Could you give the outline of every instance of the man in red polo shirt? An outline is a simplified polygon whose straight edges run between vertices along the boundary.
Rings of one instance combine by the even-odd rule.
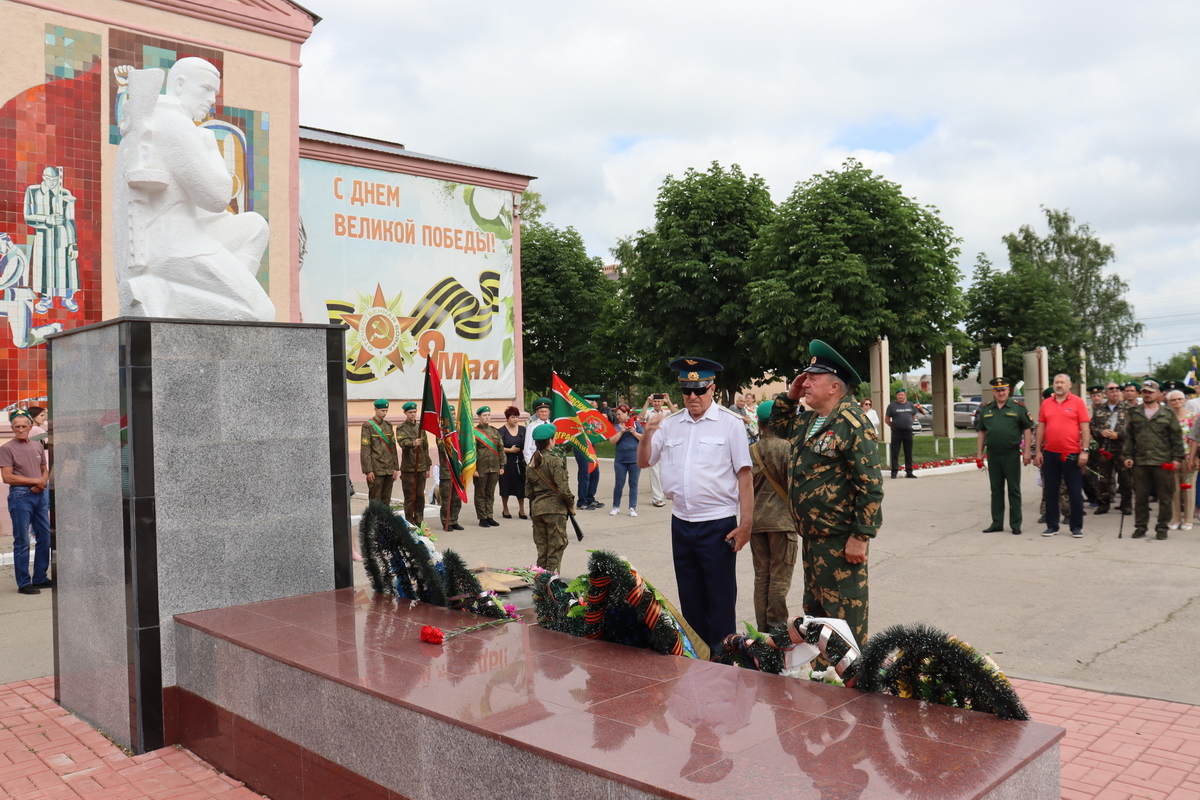
[[[1087,463],[1090,436],[1087,404],[1081,397],[1070,392],[1071,379],[1065,374],[1057,374],[1053,380],[1053,395],[1040,405],[1036,442],[1035,464],[1042,470],[1043,485],[1046,502],[1046,528],[1042,536],[1052,536],[1058,533],[1060,516],[1058,500],[1061,482],[1065,482],[1070,503],[1069,527],[1073,538],[1081,538],[1083,521],[1082,475]]]

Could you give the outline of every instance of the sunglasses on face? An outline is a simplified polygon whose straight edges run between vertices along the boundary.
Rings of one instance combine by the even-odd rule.
[[[681,388],[681,392],[684,396],[701,395],[705,395],[710,387],[696,388],[684,387],[686,388]]]

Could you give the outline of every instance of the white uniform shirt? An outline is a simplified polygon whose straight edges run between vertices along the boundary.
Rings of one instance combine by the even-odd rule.
[[[535,428],[543,424],[552,424],[552,420],[542,420],[534,416],[529,419],[526,424],[526,434],[523,449],[523,453],[526,463],[530,462],[536,449],[536,443],[532,437],[532,433]]]
[[[667,417],[652,437],[649,465],[660,464],[660,478],[665,495],[672,500],[672,515],[689,522],[711,521],[737,515],[740,509],[737,473],[752,464],[743,418],[714,402],[698,420],[693,420],[686,407]]]

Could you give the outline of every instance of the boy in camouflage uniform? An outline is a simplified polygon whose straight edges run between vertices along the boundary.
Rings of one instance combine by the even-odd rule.
[[[1151,494],[1157,494],[1159,506],[1156,524],[1156,538],[1165,541],[1172,514],[1172,502],[1175,492],[1175,476],[1173,472],[1163,468],[1163,464],[1173,464],[1175,470],[1180,470],[1186,454],[1177,418],[1172,410],[1161,404],[1161,395],[1157,382],[1149,379],[1143,383],[1142,394],[1143,404],[1131,410],[1128,415],[1127,436],[1123,450],[1124,465],[1132,471],[1135,511],[1135,529],[1131,538],[1141,538],[1146,535],[1149,519],[1149,499]]]
[[[396,431],[396,442],[401,454],[400,479],[404,496],[405,518],[414,525],[422,525],[425,503],[425,483],[432,465],[428,453],[428,442],[426,434],[421,431],[417,419],[417,406],[415,402],[408,402],[403,405],[406,421]]]
[[[849,396],[851,387],[861,382],[857,373],[834,349],[816,339],[810,344],[811,363],[784,394],[777,395],[770,421],[777,435],[792,442],[788,488],[792,514],[801,539],[801,553],[805,577],[804,614],[845,619],[861,647],[868,637],[868,596],[867,543],[875,536],[882,521],[882,479],[875,429],[860,407]],[[811,411],[795,413],[802,392]]]
[[[370,499],[390,504],[393,484],[399,467],[396,448],[395,434],[392,425],[385,420],[390,404],[385,398],[374,401],[375,415],[363,425],[360,445],[360,466],[368,482]]]
[[[560,571],[562,556],[567,546],[566,519],[574,503],[574,498],[569,489],[569,481],[565,460],[550,450],[555,433],[554,425],[541,425],[534,429],[532,435],[537,447],[526,473],[525,493],[530,505],[534,541],[537,551],[536,566],[556,573]]]
[[[759,422],[760,439],[749,447],[753,463],[751,469],[755,501],[750,543],[755,577],[754,590],[754,604],[757,628],[762,632],[788,621],[786,598],[790,588],[799,547],[799,540],[786,491],[791,443],[776,436],[769,424],[773,403],[765,400],[755,409]]]

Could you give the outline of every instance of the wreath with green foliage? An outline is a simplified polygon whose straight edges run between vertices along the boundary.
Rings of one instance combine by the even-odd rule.
[[[468,569],[460,556],[451,549],[439,554],[432,542],[386,504],[372,500],[359,523],[360,551],[364,559],[364,567],[374,591],[495,618],[503,618],[508,614],[492,593],[484,591],[476,576]]]
[[[623,559],[610,551],[598,550],[591,553],[588,573],[580,576],[569,584],[548,572],[537,575],[533,591],[534,607],[541,627],[574,635],[638,647],[678,656],[696,657],[696,649],[681,624],[655,589]]]
[[[869,639],[861,654],[857,687],[860,691],[878,692],[994,714],[1003,719],[1029,720],[1029,716],[1011,684],[992,659],[964,642],[937,629],[920,624],[908,626],[895,625]]]

